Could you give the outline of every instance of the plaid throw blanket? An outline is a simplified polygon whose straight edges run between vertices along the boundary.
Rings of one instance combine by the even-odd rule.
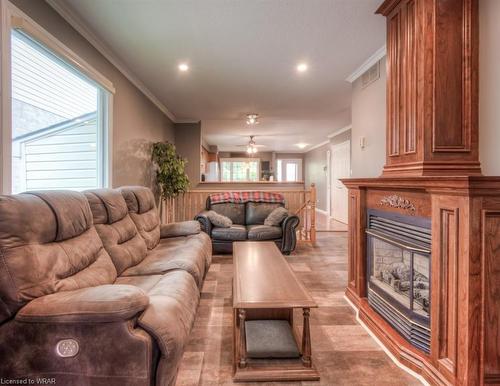
[[[285,200],[283,195],[279,193],[269,192],[264,192],[255,191],[251,192],[230,192],[216,193],[210,194],[210,204],[227,203],[240,203],[253,202],[272,203],[276,203],[285,204]]]

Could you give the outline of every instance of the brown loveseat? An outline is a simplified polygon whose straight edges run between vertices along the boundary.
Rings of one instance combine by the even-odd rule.
[[[3,379],[52,378],[61,385],[170,385],[174,383],[183,350],[193,323],[199,299],[199,290],[211,259],[211,247],[209,237],[199,230],[196,222],[164,226],[160,225],[151,191],[141,187],[125,187],[118,190],[98,190],[81,193],[65,191],[35,192],[0,197],[0,375]]]

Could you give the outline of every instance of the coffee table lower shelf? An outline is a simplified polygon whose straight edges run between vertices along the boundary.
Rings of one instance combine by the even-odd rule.
[[[287,363],[277,359],[261,360],[249,360],[245,368],[236,367],[233,380],[237,382],[258,382],[262,381],[266,382],[279,381],[316,381],[320,379],[320,376],[313,364],[311,367],[305,367],[302,363],[300,359],[294,360],[295,363],[291,362]]]
[[[310,308],[303,308],[303,315],[304,318],[302,335],[299,339],[294,333],[294,338],[298,346],[301,347],[299,358],[293,358],[282,359],[274,358],[251,358],[247,356],[247,350],[245,325],[248,315],[252,321],[257,314],[260,319],[274,317],[281,320],[287,320],[294,332],[293,323],[293,308],[286,309],[248,310],[235,308],[233,311],[233,349],[234,353],[233,364],[233,380],[237,382],[306,381],[318,381],[320,376],[312,361],[311,354],[311,347],[309,317]]]

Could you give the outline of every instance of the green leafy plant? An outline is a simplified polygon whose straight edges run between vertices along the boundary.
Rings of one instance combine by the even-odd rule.
[[[156,172],[156,180],[160,188],[160,193],[163,199],[167,199],[175,197],[187,191],[190,183],[187,175],[185,172],[185,167],[188,161],[177,154],[175,146],[169,142],[157,142],[152,145],[152,159]]]

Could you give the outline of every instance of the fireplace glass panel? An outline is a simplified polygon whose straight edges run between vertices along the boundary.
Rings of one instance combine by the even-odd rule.
[[[385,298],[389,298],[397,302],[405,309],[410,310],[426,318],[429,318],[429,256],[412,251],[375,237],[371,237],[371,242],[372,254],[373,258],[372,263],[370,281],[380,291],[386,294]]]

